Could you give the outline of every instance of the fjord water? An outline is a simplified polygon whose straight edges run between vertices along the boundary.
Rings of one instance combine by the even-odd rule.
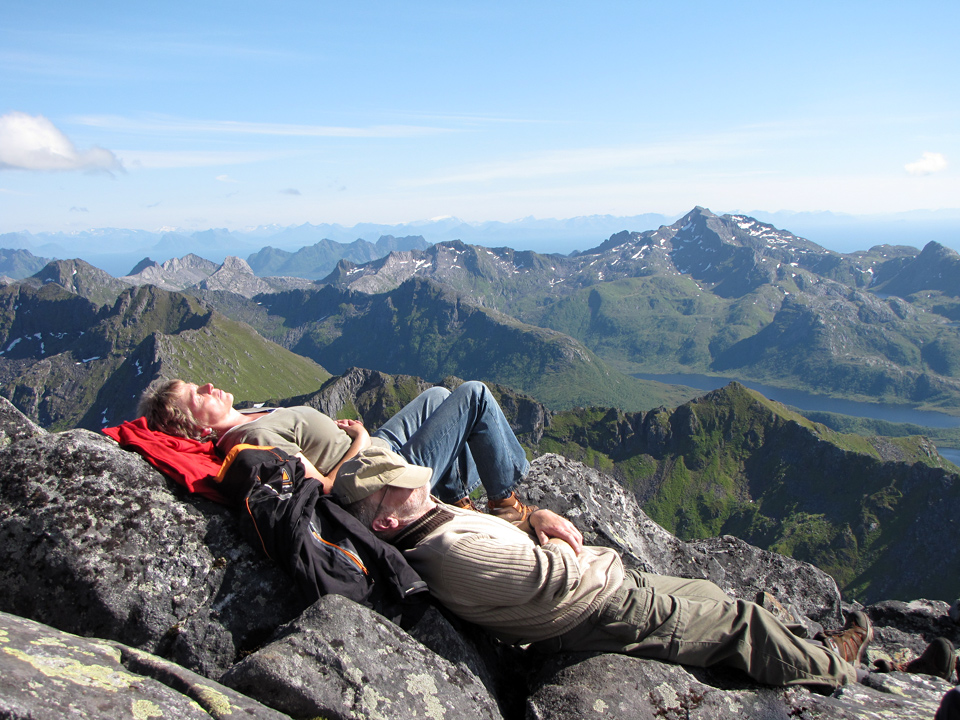
[[[923,411],[887,404],[860,402],[833,398],[793,389],[786,389],[731,377],[721,377],[693,374],[658,374],[636,373],[633,377],[670,384],[684,385],[706,391],[717,389],[735,381],[762,394],[767,398],[804,411],[821,411],[898,423],[909,423],[925,427],[946,428],[960,427],[960,417],[933,411]],[[938,451],[942,456],[955,464],[960,464],[960,449],[937,447]]]

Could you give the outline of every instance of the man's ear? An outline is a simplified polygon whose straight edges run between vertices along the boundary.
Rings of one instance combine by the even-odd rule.
[[[371,528],[376,532],[390,531],[399,528],[399,522],[397,517],[391,514],[391,515],[374,518],[371,524]]]

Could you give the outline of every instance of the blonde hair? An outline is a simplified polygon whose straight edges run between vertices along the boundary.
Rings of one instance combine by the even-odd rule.
[[[143,392],[138,404],[138,414],[146,418],[148,427],[172,435],[199,440],[213,438],[201,436],[202,429],[185,406],[181,392],[186,383],[179,379],[159,379],[150,384]]]

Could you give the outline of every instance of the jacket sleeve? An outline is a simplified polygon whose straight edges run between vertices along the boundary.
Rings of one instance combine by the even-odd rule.
[[[577,557],[572,548],[565,544],[555,543],[540,546],[530,543],[505,544],[501,540],[481,535],[474,534],[466,536],[451,547],[440,560],[440,575],[432,583],[430,578],[425,578],[431,589],[443,589],[436,595],[451,595],[450,599],[463,604],[494,605],[498,606],[556,601],[571,592],[580,581],[581,575]]]

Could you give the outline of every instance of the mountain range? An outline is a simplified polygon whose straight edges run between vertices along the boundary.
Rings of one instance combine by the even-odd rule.
[[[536,394],[560,407],[610,401],[592,382],[580,393],[542,394],[552,380],[534,381],[537,365],[524,357],[530,346],[498,346],[496,358],[467,350],[461,316],[495,318],[494,324],[548,342],[552,330],[568,337],[568,360],[593,363],[600,377],[617,378],[612,384],[640,390],[613,392],[621,409],[639,410],[666,391],[655,386],[634,384],[622,378],[633,373],[717,374],[868,402],[884,402],[960,414],[960,334],[954,324],[960,313],[960,255],[941,245],[929,242],[922,251],[908,246],[880,246],[850,254],[834,253],[808,240],[743,215],[718,216],[697,207],[675,223],[644,233],[621,231],[592,249],[565,255],[476,246],[453,240],[422,248],[422,238],[383,237],[376,243],[340,245],[326,240],[290,253],[267,246],[243,261],[234,257],[219,265],[192,254],[160,264],[145,259],[118,282],[191,292],[229,316],[248,323],[264,336],[336,370],[371,363],[371,353],[380,357],[380,369],[437,378],[467,369]],[[89,284],[108,288],[89,298],[101,304],[119,292],[119,284],[102,275]],[[406,326],[415,316],[455,319],[416,328]],[[384,326],[381,303],[401,305],[389,327]],[[389,352],[366,349],[375,336]],[[336,268],[320,281],[315,278],[338,257]],[[377,259],[354,262],[347,255],[359,252]],[[424,291],[424,280],[448,290]],[[22,271],[27,256],[20,252],[15,262]],[[413,279],[421,285],[401,291],[402,284]],[[418,313],[403,304],[416,297]]]
[[[264,336],[288,346],[308,347],[320,321],[330,328],[339,323],[337,309],[312,318],[290,318],[290,300],[284,292],[319,293],[327,286],[360,294],[340,304],[352,308],[349,324],[359,336],[369,315],[356,309],[418,277],[451,289],[465,303],[500,312],[499,321],[556,331],[575,339],[614,373],[715,373],[833,396],[960,413],[960,381],[957,376],[960,339],[953,322],[960,313],[960,256],[940,244],[928,243],[922,251],[908,246],[880,246],[850,254],[834,253],[808,240],[743,215],[718,216],[697,207],[675,223],[644,233],[621,231],[594,248],[565,255],[476,246],[453,240],[425,247],[421,237],[382,237],[375,243],[338,244],[327,240],[289,252],[270,247],[220,265],[190,254],[161,264],[142,259],[122,282],[193,291],[231,317],[249,322]],[[418,368],[416,357],[382,369],[431,377],[454,370],[457,359],[442,360],[435,353]],[[314,347],[314,360],[339,368],[366,362],[361,342],[351,353],[334,348],[327,359]],[[423,346],[452,347],[454,335],[444,340],[442,329],[433,328],[434,339]],[[624,409],[641,409],[630,392],[617,404]],[[559,400],[568,404],[588,401],[589,392]],[[309,283],[339,258],[335,270],[315,284]],[[28,256],[19,252],[15,266],[23,271]],[[494,373],[485,379],[512,382],[516,379]],[[451,297],[440,293],[418,295],[419,299]],[[358,255],[377,258],[358,263],[348,258]],[[0,266],[10,276],[14,262]],[[529,381],[521,389],[536,391]]]
[[[631,217],[591,216],[560,220],[527,218],[508,223],[500,222],[469,223],[452,217],[396,225],[363,223],[348,227],[336,224],[305,224],[287,227],[272,225],[240,230],[220,228],[192,231],[176,228],[165,228],[155,231],[103,228],[70,232],[43,232],[35,234],[25,231],[0,234],[0,247],[27,250],[33,253],[59,259],[81,258],[115,275],[125,275],[145,255],[163,261],[193,253],[220,262],[228,255],[246,256],[264,249],[276,249],[291,253],[319,243],[332,242],[338,245],[352,245],[358,241],[361,248],[378,242],[381,237],[413,238],[419,236],[438,242],[457,239],[484,244],[547,248],[551,251],[569,251],[587,246],[625,227],[652,227],[676,219],[653,213]],[[356,262],[369,258],[351,257]]]
[[[425,251],[398,253],[358,266],[344,262],[324,281],[339,288],[383,294],[411,277],[429,277],[485,305],[532,324],[573,336],[614,367],[628,373],[701,373],[727,374],[816,393],[871,402],[896,403],[960,413],[960,380],[955,365],[960,336],[954,324],[960,301],[960,255],[934,242],[922,250],[903,246],[880,246],[858,253],[840,254],[745,216],[718,216],[698,207],[672,225],[643,233],[620,232],[595,248],[567,257],[449,243],[437,244]]]

